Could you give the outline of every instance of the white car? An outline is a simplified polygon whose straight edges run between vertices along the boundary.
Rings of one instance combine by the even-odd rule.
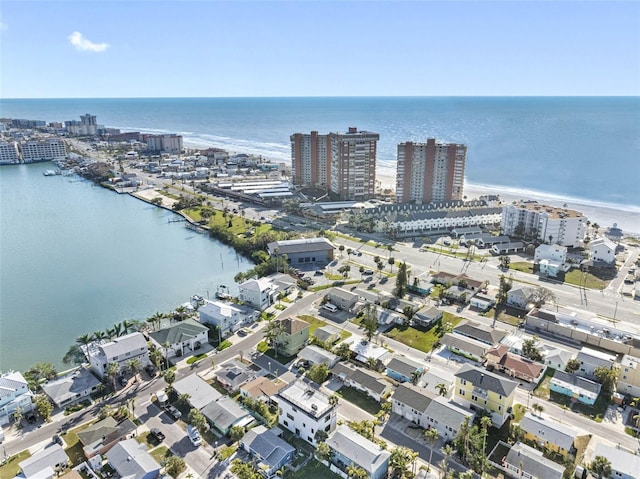
[[[187,433],[192,444],[197,447],[201,445],[202,444],[202,440],[200,435],[198,431],[194,426],[188,425],[187,426]]]

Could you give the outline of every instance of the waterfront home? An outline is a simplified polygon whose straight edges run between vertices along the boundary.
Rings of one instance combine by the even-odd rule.
[[[571,454],[575,454],[574,442],[576,438],[586,434],[566,423],[561,423],[549,417],[544,417],[530,413],[526,413],[521,420],[519,426],[524,435],[525,440],[536,443],[540,447],[558,454],[566,458]]]
[[[396,355],[386,364],[386,375],[399,382],[410,382],[417,384],[424,371],[424,367],[419,363],[403,356]]]
[[[108,463],[116,472],[119,477],[127,479],[154,479],[158,477],[161,467],[151,455],[147,451],[146,445],[138,443],[135,439],[128,439],[118,443],[107,452],[105,456]]]
[[[268,278],[251,278],[242,283],[238,286],[239,292],[238,298],[245,303],[258,310],[262,311],[273,304],[277,299],[280,289]]]
[[[316,329],[312,334],[316,338],[320,341],[325,344],[333,344],[338,341],[341,337],[341,333],[339,329],[333,326],[329,325],[325,325]]]
[[[627,354],[622,357],[620,368],[620,372],[617,384],[617,392],[628,395],[632,397],[640,397],[640,358]]]
[[[244,384],[240,388],[240,392],[241,396],[250,398],[257,401],[260,401],[271,404],[274,402],[272,398],[282,389],[287,386],[287,383],[279,379],[271,380],[266,377],[258,377]]]
[[[332,368],[340,359],[338,356],[324,349],[314,345],[310,345],[303,348],[298,354],[299,359],[306,362],[309,366],[319,364],[325,364],[328,368]]]
[[[20,372],[10,372],[0,375],[0,426],[8,424],[11,420],[11,416],[14,411],[19,408],[24,412],[29,412],[33,410],[32,395],[29,389],[27,381]]]
[[[299,379],[292,383],[278,393],[275,398],[280,410],[278,419],[279,424],[314,446],[318,444],[316,437],[317,432],[321,430],[329,434],[335,429],[337,418],[337,403],[333,403],[326,394]]]
[[[188,402],[191,407],[199,410],[212,401],[217,399],[223,395],[206,381],[196,374],[192,374],[172,383],[173,388],[178,396],[188,395]]]
[[[365,471],[367,479],[382,479],[386,477],[389,466],[390,452],[354,431],[347,426],[340,426],[327,438],[326,443],[329,447],[331,452],[330,459],[331,465],[338,469],[343,477],[346,475],[347,467],[354,466],[361,468]]]
[[[543,364],[539,363],[509,352],[509,347],[502,344],[496,344],[489,349],[485,355],[487,369],[495,368],[498,371],[506,374],[514,378],[537,384],[541,378],[546,368]]]
[[[258,318],[259,313],[251,308],[233,303],[221,301],[207,301],[198,309],[200,323],[214,326],[219,328],[219,333],[223,338],[235,332],[245,325],[254,321]]]
[[[227,435],[233,426],[237,426],[246,427],[255,421],[249,412],[228,396],[221,396],[220,398],[207,404],[201,411],[207,420],[209,424],[222,434]]]
[[[177,356],[181,357],[196,351],[204,344],[208,343],[209,328],[192,318],[172,324],[165,328],[149,333],[149,337],[151,341],[162,353],[165,358]]]
[[[79,442],[81,443],[85,457],[89,459],[97,455],[103,455],[119,442],[131,436],[135,433],[137,427],[130,419],[125,419],[119,423],[111,416],[108,417],[88,426],[77,434]]]
[[[640,456],[618,446],[611,445],[604,442],[598,442],[594,448],[589,462],[593,461],[594,457],[601,456],[607,458],[611,465],[611,473],[609,477],[618,479],[640,479]]]
[[[304,347],[308,341],[310,324],[305,321],[295,318],[286,318],[282,319],[276,319],[280,324],[280,332],[275,339],[277,346],[278,353],[279,353],[285,356],[293,356],[299,352]]]
[[[589,250],[589,260],[595,264],[593,265],[611,266],[615,266],[616,254],[616,243],[605,237],[600,237],[590,241],[588,246]]]
[[[219,369],[215,373],[216,381],[227,391],[232,394],[236,392],[242,385],[256,378],[257,374],[256,372],[242,362],[235,360],[229,360],[221,365]]]
[[[281,438],[276,434],[277,428],[269,429],[261,425],[249,430],[242,439],[240,443],[241,447],[250,455],[258,470],[267,477],[271,477],[281,468],[289,464],[295,456],[295,448]]]
[[[297,266],[307,264],[327,264],[334,260],[334,252],[335,246],[328,239],[321,237],[307,238],[272,242],[267,244],[267,250],[270,256],[275,257],[286,255],[288,261],[291,266]]]
[[[579,368],[576,372],[577,375],[590,379],[595,379],[594,373],[597,368],[602,367],[609,369],[612,369],[616,362],[616,355],[606,353],[584,346],[578,353],[576,357],[580,364]]]
[[[515,479],[562,479],[566,468],[544,457],[543,452],[519,442],[512,446],[500,440],[489,455],[489,463],[504,473],[509,477]]]
[[[556,371],[550,381],[550,390],[557,393],[567,396],[587,405],[594,405],[601,390],[601,385],[595,382],[573,374],[567,373],[563,371]]]
[[[490,412],[493,425],[498,428],[502,426],[511,413],[512,408],[518,383],[498,375],[468,364],[464,364],[455,375],[456,383],[454,399],[462,405],[473,410],[480,410],[484,409]]]
[[[71,373],[56,379],[47,381],[41,385],[43,391],[51,400],[56,407],[62,408],[83,400],[89,397],[98,390],[98,386],[102,383],[91,372],[82,366]]]
[[[53,444],[37,452],[27,459],[17,464],[25,479],[50,479],[62,472],[69,466],[69,458],[62,447],[57,444]]]
[[[387,380],[381,374],[358,367],[346,362],[340,362],[332,368],[331,373],[340,380],[347,386],[358,390],[364,393],[376,401],[380,402],[384,398],[388,396],[393,390],[392,384]]]
[[[515,286],[507,292],[507,296],[506,303],[510,306],[523,310],[527,310],[530,309],[531,299],[535,289],[531,287],[527,286]]]
[[[140,332],[134,332],[114,339],[106,343],[99,343],[95,342],[89,345],[87,352],[92,370],[103,380],[109,363],[115,363],[118,367],[119,372],[125,371],[127,366],[127,362],[133,359],[138,360],[142,368],[150,364],[148,350],[147,342],[144,337]]]

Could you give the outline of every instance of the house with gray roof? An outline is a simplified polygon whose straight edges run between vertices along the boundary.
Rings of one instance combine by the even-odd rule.
[[[88,459],[97,455],[103,455],[116,444],[120,441],[127,438],[136,431],[136,426],[130,419],[125,419],[119,423],[111,416],[109,416],[89,426],[77,434],[79,441],[82,444],[84,456]]]
[[[434,325],[438,320],[442,319],[443,315],[443,311],[434,306],[430,306],[421,309],[415,313],[412,319],[413,324],[423,327],[428,328]]]
[[[196,374],[191,374],[173,383],[173,387],[178,395],[187,394],[189,397],[188,401],[191,407],[201,410],[205,406],[211,402],[216,400],[222,396],[219,392],[203,379]]]
[[[339,426],[334,432],[326,441],[331,451],[331,455],[330,462],[341,471],[345,474],[348,466],[354,465],[363,469],[367,472],[367,477],[371,479],[383,479],[387,474],[391,453],[383,449],[377,444],[369,440],[352,430],[347,426]]]
[[[259,471],[268,477],[275,475],[276,471],[291,462],[295,455],[295,448],[278,436],[274,431],[278,431],[278,428],[268,429],[261,425],[249,430],[241,440],[241,446],[246,452],[250,454]]]
[[[117,364],[119,372],[125,371],[127,362],[133,359],[137,359],[142,367],[144,367],[150,364],[147,342],[141,332],[136,332],[115,338],[111,341],[104,343],[99,343],[95,342],[89,345],[87,349],[87,353],[93,372],[103,380],[108,364],[113,363]]]
[[[329,301],[340,309],[344,311],[354,311],[354,306],[363,299],[356,293],[351,292],[341,288],[331,288],[327,293],[327,297]]]
[[[373,371],[366,370],[346,362],[339,362],[332,368],[331,373],[340,380],[344,382],[345,386],[351,387],[363,392],[375,400],[380,401],[391,393],[393,389],[392,384],[388,381],[380,374]]]
[[[144,444],[140,444],[134,439],[127,439],[118,443],[106,453],[106,458],[109,464],[117,473],[121,479],[154,479],[158,477],[161,467],[152,456],[148,453]]]
[[[314,345],[310,345],[303,348],[298,354],[298,359],[305,361],[310,365],[320,364],[324,364],[331,368],[341,359],[336,355],[324,349]]]
[[[591,461],[597,456],[602,456],[607,458],[611,464],[611,475],[608,477],[624,479],[640,479],[640,456],[632,453],[626,450],[603,442],[598,442],[593,450]]]
[[[33,411],[32,395],[27,382],[20,372],[9,372],[0,375],[0,426],[7,424],[11,421],[11,415],[16,409],[20,408],[25,412]]]
[[[580,362],[580,366],[576,373],[578,375],[592,380],[595,379],[594,373],[597,368],[604,367],[610,369],[616,364],[616,357],[615,355],[596,350],[585,346],[577,354],[576,359]]]
[[[515,286],[507,292],[507,296],[506,303],[510,306],[523,310],[527,310],[530,303],[530,300],[535,290],[534,288],[527,286]]]
[[[474,412],[452,402],[448,399],[442,396],[435,396],[424,411],[425,425],[422,427],[429,428],[435,428],[438,432],[439,436],[447,440],[455,438],[462,424],[468,419],[470,424],[472,424],[475,416]]]
[[[469,320],[465,320],[458,324],[453,330],[454,333],[478,341],[482,342],[490,346],[498,342],[506,336],[507,332],[503,330],[491,327],[487,325]]]
[[[550,390],[567,396],[575,399],[583,404],[594,405],[601,390],[601,385],[595,382],[576,375],[568,373],[564,371],[556,371],[550,381]]]
[[[333,344],[338,341],[341,337],[341,333],[339,329],[333,326],[329,325],[325,325],[316,329],[312,334],[316,338],[324,343],[329,344]]]
[[[71,404],[81,401],[97,391],[98,387],[101,383],[91,372],[83,367],[81,367],[71,373],[57,379],[48,381],[42,385],[43,392],[52,400],[56,407],[63,408]]]
[[[575,452],[574,442],[576,438],[584,434],[577,429],[566,423],[561,423],[550,417],[526,413],[520,421],[520,428],[524,433],[524,438],[565,457]]]
[[[256,378],[257,374],[255,371],[241,362],[236,360],[229,360],[221,365],[219,369],[215,373],[215,377],[218,383],[224,387],[228,392],[233,393],[239,389],[244,384]]]
[[[526,478],[529,479],[562,479],[565,469],[564,467],[544,457],[542,452],[528,446],[520,442],[510,446],[500,440],[489,455],[489,462],[495,467],[507,474],[507,476],[516,479]]]
[[[54,444],[34,454],[30,457],[19,463],[19,467],[26,479],[50,479],[68,467],[70,461],[62,446]]]
[[[390,399],[392,404],[392,412],[401,416],[423,427],[427,427],[427,421],[424,413],[429,405],[436,395],[422,388],[413,385],[409,383],[404,383],[399,385],[394,392]]]
[[[201,411],[211,426],[224,435],[228,434],[231,428],[235,426],[241,426],[245,427],[253,422],[253,418],[247,410],[242,407],[234,400],[227,396],[223,396],[218,399],[207,404]]]
[[[386,364],[386,375],[400,382],[410,382],[417,383],[421,376],[424,370],[424,366],[417,362],[403,356],[396,355]]]
[[[162,351],[164,357],[183,356],[197,350],[204,344],[208,343],[208,338],[209,328],[192,318],[189,318],[183,321],[175,323],[165,328],[149,333],[149,337],[151,341],[158,349]],[[165,344],[168,344],[165,351]]]
[[[293,240],[287,240],[272,242],[267,244],[267,250],[270,256],[282,255],[286,255],[291,266],[295,266],[312,263],[322,263],[327,264],[333,260],[335,246],[327,239],[323,237],[317,237],[315,238],[305,238]]]
[[[440,340],[441,344],[454,353],[460,355],[477,362],[482,362],[485,355],[490,348],[491,347],[487,344],[471,338],[453,333],[446,333]]]

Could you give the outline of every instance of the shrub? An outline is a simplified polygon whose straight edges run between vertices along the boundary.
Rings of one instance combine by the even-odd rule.
[[[219,351],[221,351],[233,345],[232,344],[229,340],[224,340],[223,342],[218,345],[216,349]]]

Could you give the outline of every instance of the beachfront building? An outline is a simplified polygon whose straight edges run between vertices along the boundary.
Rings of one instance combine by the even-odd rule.
[[[149,152],[175,154],[180,154],[183,149],[183,138],[181,135],[171,134],[165,134],[161,135],[143,135],[144,142],[147,144],[147,149]]]
[[[346,425],[337,428],[333,434],[325,441],[331,452],[330,457],[331,469],[337,468],[343,478],[347,475],[347,470],[351,465],[362,469],[366,472],[366,479],[382,479],[387,477],[391,453],[380,446],[354,431]]]
[[[119,372],[123,372],[126,368],[127,362],[133,359],[137,359],[142,368],[150,364],[147,343],[141,332],[135,332],[116,338],[109,342],[102,344],[94,342],[88,346],[87,353],[92,370],[101,378],[104,378],[108,366],[111,362],[117,364]]]
[[[33,411],[32,394],[29,389],[27,381],[20,372],[9,372],[4,374],[0,375],[0,426],[6,425],[11,421],[13,412],[19,408],[24,412]]]
[[[615,266],[616,252],[616,244],[611,240],[605,237],[599,237],[589,242],[589,259],[596,265]]]
[[[19,153],[18,146],[17,142],[13,141],[9,142],[5,141],[0,141],[0,164],[15,164],[19,163],[20,159]]]
[[[104,130],[104,126],[98,125],[96,116],[88,113],[80,116],[80,121],[76,120],[64,121],[66,131],[71,135],[82,136],[92,136],[98,134],[100,130]]]
[[[581,245],[585,236],[587,219],[581,212],[564,208],[542,205],[535,201],[523,201],[519,203],[503,206],[501,228],[505,235],[511,235],[539,240],[549,244],[555,244],[568,247],[577,247]]]
[[[295,381],[278,393],[275,399],[279,407],[279,424],[314,446],[318,443],[316,435],[320,429],[328,434],[335,430],[337,418],[337,403],[333,403],[326,394],[301,381]]]
[[[426,143],[418,143],[408,142],[398,144],[397,151],[396,200],[399,203],[427,203],[462,199],[467,146],[460,144],[451,144],[438,141],[429,138]]]
[[[67,156],[66,144],[63,140],[55,138],[47,138],[49,139],[33,140],[29,140],[19,144],[19,147],[21,152],[22,162],[27,163],[39,162],[63,159]]]
[[[375,181],[378,133],[359,131],[354,127],[349,127],[348,132],[336,132],[325,135],[319,135],[316,131],[309,134],[296,133],[290,136],[291,143],[292,173],[294,184],[301,186],[319,186],[328,188],[333,200],[365,200],[375,197]]]

